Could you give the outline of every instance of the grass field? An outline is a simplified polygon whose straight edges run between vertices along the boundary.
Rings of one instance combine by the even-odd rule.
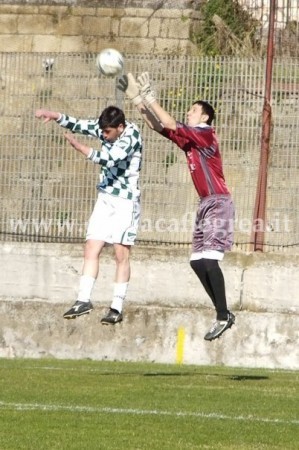
[[[178,365],[165,365],[150,363],[130,363],[63,360],[20,360],[0,359],[0,450],[87,449],[120,450],[223,449],[257,449],[282,450],[299,448],[299,372],[217,367],[205,367]]]

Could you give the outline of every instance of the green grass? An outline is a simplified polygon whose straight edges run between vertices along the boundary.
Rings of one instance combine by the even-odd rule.
[[[264,449],[275,450],[298,449],[299,435],[299,405],[298,372],[218,367],[208,367],[131,363],[61,360],[0,359],[0,450],[38,449],[120,450],[230,449],[241,450]]]

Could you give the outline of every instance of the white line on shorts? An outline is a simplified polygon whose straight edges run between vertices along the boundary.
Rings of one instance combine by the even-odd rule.
[[[151,410],[135,409],[115,408],[103,407],[103,408],[88,406],[72,406],[64,405],[29,403],[13,403],[0,401],[0,409],[5,410],[30,411],[62,411],[78,413],[116,414],[146,415],[180,417],[191,417],[204,419],[219,420],[241,421],[248,422],[247,421],[288,425],[299,425],[299,420],[293,419],[287,420],[272,418],[255,417],[251,415],[247,416],[236,416],[217,413],[192,412],[176,411]]]

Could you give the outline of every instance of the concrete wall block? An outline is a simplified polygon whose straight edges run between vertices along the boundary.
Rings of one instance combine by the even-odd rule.
[[[1,14],[0,12],[1,16],[1,34],[13,34],[17,32],[17,15],[7,14]]]
[[[198,49],[196,45],[190,41],[188,40],[181,40],[180,42],[181,54],[186,55],[191,55],[189,56],[195,55],[193,56],[198,56]]]
[[[253,311],[299,312],[296,296],[299,282],[296,277],[297,265],[284,264],[287,259],[269,258],[268,263],[264,263],[265,256],[251,255],[246,256],[235,253],[229,253],[221,263],[226,282],[227,298],[229,304],[234,310],[238,310],[242,307]],[[189,264],[189,253],[183,249],[163,254],[155,249],[141,248],[135,248],[132,258],[132,281],[130,287],[130,296],[132,302],[157,304],[161,303],[167,306],[196,307],[202,305],[211,308],[211,303]],[[69,254],[70,247],[66,246],[43,244],[31,247],[27,244],[16,246],[12,244],[3,245],[1,263],[5,268],[9,268],[13,260],[14,264],[1,284],[0,296],[16,295],[17,293],[9,294],[17,273],[22,273],[22,268],[26,257],[26,270],[32,271],[38,292],[32,291],[33,287],[27,285],[30,278],[28,274],[19,282],[24,282],[23,292],[25,297],[32,296],[36,297],[40,296],[39,283],[44,286],[43,280],[47,278],[47,288],[50,292],[56,285],[56,277],[51,287],[51,276],[57,272],[59,275],[64,272],[59,265],[60,258],[63,262],[63,267],[68,266],[72,267],[74,257],[73,253]],[[107,250],[102,257],[103,274],[106,270],[112,273],[115,267],[112,252]],[[77,246],[75,261],[83,256],[82,246]],[[169,258],[176,261],[171,271],[167,270]],[[54,298],[58,301],[63,300],[65,294]],[[284,292],[286,283],[289,291]],[[144,291],[144,285],[151,287]],[[51,260],[52,255],[59,258]],[[79,271],[72,271],[78,275]],[[139,275],[144,272],[143,276]]]
[[[189,37],[191,21],[189,19],[187,20],[182,20],[182,18],[178,18],[180,19],[175,19],[168,22],[168,26],[167,37],[170,38],[176,38],[179,36],[181,40],[182,39],[188,39]]]
[[[182,40],[188,39],[189,37],[191,22],[188,18],[188,20],[182,20],[182,18],[177,19],[173,19],[165,18],[160,20],[162,21],[161,26],[160,38],[174,38]]]
[[[127,38],[122,41],[122,51],[125,53],[145,53],[145,49],[146,49],[146,53],[149,53],[154,51],[154,40],[149,38],[142,38],[138,39],[134,38]]]
[[[95,17],[84,17],[83,20],[83,33],[87,35],[91,35],[98,36],[108,37],[110,33],[111,29],[111,19],[108,17],[103,18]]]
[[[68,9],[73,16],[78,16],[82,17],[87,16],[96,16],[98,12],[98,10],[97,8],[89,7],[84,7],[76,6],[78,7],[73,7]],[[56,9],[57,11],[57,8]]]
[[[110,32],[111,39],[113,39],[118,43],[119,43],[119,39],[118,38],[120,31],[120,19],[116,18],[113,17],[112,19],[111,17]]]
[[[99,319],[111,302],[115,267],[112,248],[106,248],[101,258],[100,273],[94,290],[92,299],[95,309],[89,316],[73,321],[63,321],[62,314],[75,301],[83,259],[83,245],[62,244],[2,243],[0,247],[0,356],[78,358],[156,361],[174,363],[178,328],[183,327],[186,335],[184,351],[184,362],[190,364],[219,364],[237,366],[299,369],[299,311],[293,308],[298,290],[296,278],[299,256],[229,253],[221,263],[226,282],[228,304],[236,316],[236,323],[218,342],[208,343],[203,340],[203,336],[215,319],[215,312],[210,301],[189,265],[189,250],[137,246],[132,253],[132,276],[125,305],[125,318],[121,325],[107,329],[99,326]],[[250,301],[241,312],[238,300],[242,298],[251,299],[263,306],[258,308]],[[289,296],[284,292],[287,284]],[[285,309],[279,309],[283,301]]]
[[[79,16],[74,17],[69,15],[70,16],[63,16],[60,18],[58,18],[58,22],[56,26],[56,30],[55,34],[62,35],[71,35],[76,36],[81,34],[85,34],[85,31],[84,26],[82,23],[82,18]]]
[[[51,15],[19,15],[18,18],[18,33],[23,34],[32,35],[39,34],[43,34],[52,35],[56,33],[56,28],[57,24],[56,24],[53,16]]]
[[[102,49],[104,48],[111,47],[111,42],[107,40],[107,42],[102,38],[101,38],[94,36],[83,36],[82,38],[83,44],[82,43],[83,47],[80,51],[93,52],[98,52]],[[94,67],[94,70],[97,71],[96,67]]]
[[[125,16],[130,17],[140,17],[149,18],[152,16],[156,15],[156,11],[154,9],[148,8],[131,8],[127,7],[124,9],[125,15]]]
[[[196,19],[194,20],[200,19],[200,10],[196,11],[192,9],[182,9],[181,12],[180,17],[183,18],[189,18]]]
[[[167,18],[163,18],[165,19],[161,19],[161,31],[159,37],[160,38],[167,38],[168,34],[168,30],[170,25],[170,20]],[[178,37],[177,35],[176,37]]]
[[[120,37],[139,37],[137,38],[149,36],[148,35],[148,28],[149,26],[147,21],[142,18],[123,18],[121,19],[120,28]]]
[[[155,11],[155,17],[173,19],[180,18],[182,15],[182,11],[184,10],[174,9],[160,9]]]
[[[38,52],[61,52],[61,44],[62,42],[61,37],[57,36],[49,36],[43,34],[39,35],[38,34],[33,36],[32,41],[32,46],[29,51]]]
[[[60,4],[58,8],[57,5],[47,5],[43,4],[45,5],[39,5],[38,10],[35,14],[44,15],[61,16],[70,14],[73,10],[74,9],[69,6],[65,6],[61,5]],[[24,12],[28,14],[27,4],[25,9],[24,7]]]
[[[162,23],[161,19],[158,19],[154,18],[149,20],[149,34],[148,32],[149,37],[158,37],[161,35],[161,31]]]
[[[66,321],[61,317],[70,304],[66,303],[55,304],[26,299],[28,300],[1,300],[0,305],[0,357],[21,357],[26,358],[51,357],[73,359],[89,358],[95,360],[140,361],[152,361],[160,363],[176,363],[176,348],[178,329],[183,328],[185,332],[185,341],[183,351],[183,362],[187,364],[210,365],[224,365],[232,367],[244,367],[299,370],[298,338],[299,340],[299,315],[289,315],[243,312],[238,314],[236,325],[225,333],[222,338],[212,343],[204,341],[203,337],[213,319],[211,312],[203,310],[146,306],[126,306],[124,322],[113,327],[100,326],[100,319],[106,310],[106,306],[98,306],[91,314],[72,321]]]
[[[299,287],[299,280],[296,274],[297,268],[295,267],[270,266],[260,266],[248,268],[244,272],[243,306],[245,309],[267,311],[295,312],[299,313],[298,295]]]
[[[38,14],[39,10],[39,6],[35,5],[29,5],[27,4],[25,8],[24,5],[1,4],[0,4],[0,15],[5,14],[27,14],[31,15]]]
[[[170,55],[175,54],[177,55],[184,54],[184,43],[179,39],[166,39],[156,38],[155,41],[154,49],[155,53],[160,54],[168,54]]]
[[[32,44],[33,40],[32,36],[28,36],[13,34],[14,35],[8,34],[4,35],[0,35],[0,49],[1,51],[10,52],[28,52],[32,51]]]
[[[96,11],[96,15],[99,17],[122,18],[120,17],[122,17],[126,15],[126,9],[124,8],[104,8],[98,7]]]
[[[97,40],[95,36],[65,36],[61,41],[60,51],[63,52],[75,52],[90,51],[89,49],[94,47],[92,46],[96,46]]]

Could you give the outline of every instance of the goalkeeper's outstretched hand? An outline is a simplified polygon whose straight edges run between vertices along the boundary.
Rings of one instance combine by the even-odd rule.
[[[141,95],[147,105],[149,105],[155,101],[156,101],[155,94],[151,86],[151,84],[148,72],[143,72],[137,79],[140,92]]]
[[[134,77],[131,73],[126,74],[128,75],[123,75],[123,76],[119,78],[117,85],[117,89],[125,93],[128,98],[133,102],[133,104],[137,106],[139,104],[143,101],[139,91],[139,87]]]

